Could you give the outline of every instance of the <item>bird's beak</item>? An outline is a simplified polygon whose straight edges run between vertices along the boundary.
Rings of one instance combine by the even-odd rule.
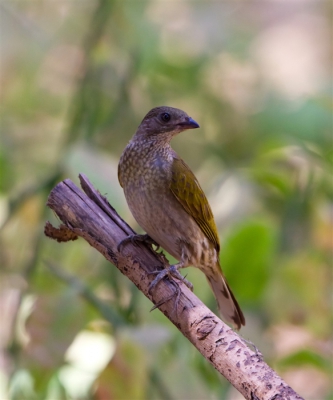
[[[199,124],[193,119],[190,117],[188,117],[185,121],[178,124],[181,128],[185,130],[186,129],[192,129],[199,128]]]

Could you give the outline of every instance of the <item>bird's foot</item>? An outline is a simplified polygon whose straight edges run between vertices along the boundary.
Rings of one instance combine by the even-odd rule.
[[[118,244],[117,249],[119,251],[121,251],[121,248],[130,242],[134,245],[138,245],[136,244],[142,242],[149,244],[150,245],[155,245],[156,247],[156,251],[160,248],[159,244],[154,241],[148,234],[141,235],[137,234],[132,234],[134,235],[130,235],[124,239]]]
[[[148,289],[148,293],[152,293],[151,292],[156,286],[160,281],[166,277],[168,277],[171,282],[172,282],[172,277],[173,277],[181,281],[192,291],[193,291],[193,286],[191,282],[190,282],[184,277],[179,273],[178,268],[182,268],[182,264],[178,264],[172,265],[166,268],[161,271],[159,270],[149,273],[150,276],[152,274],[157,275],[155,279],[151,282]]]
[[[150,311],[152,311],[159,307],[176,296],[175,302],[174,305],[173,310],[172,312],[177,314],[178,312],[178,308],[181,292],[178,283],[172,280],[170,281],[175,287],[175,292],[174,292],[168,297],[163,299],[153,306]]]
[[[180,263],[178,264],[172,265],[162,270],[163,271],[159,270],[149,273],[149,275],[157,275],[155,279],[151,282],[148,289],[149,294],[157,285],[160,281],[166,277],[168,278],[171,284],[175,286],[175,291],[168,297],[163,299],[154,306],[151,310],[152,311],[176,296],[173,309],[173,313],[178,314],[178,309],[180,298],[182,292],[179,286],[179,283],[173,280],[172,277],[176,278],[176,279],[181,281],[193,292],[193,286],[191,282],[190,282],[184,277],[179,273],[178,269],[184,266]]]

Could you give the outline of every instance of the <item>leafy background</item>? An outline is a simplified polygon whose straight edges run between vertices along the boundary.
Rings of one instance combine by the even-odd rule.
[[[330,75],[332,55],[330,39],[332,8],[330,1],[155,1],[2,1],[0,5],[1,47],[0,236],[0,399],[221,399],[233,400],[242,398],[158,311],[149,312],[151,305],[131,283],[82,240],[62,245],[44,238],[43,227],[46,220],[57,221],[45,205],[48,194],[57,182],[67,177],[78,183],[77,175],[83,171],[135,229],[139,229],[128,210],[116,174],[120,154],[146,112],[152,107],[163,104],[182,108],[200,123],[200,130],[186,132],[173,140],[173,146],[195,172],[210,200],[219,229],[222,244],[221,261],[229,281],[246,315],[247,323],[241,334],[260,348],[266,360],[290,385],[309,400],[333,399],[332,376],[331,262],[332,258],[332,112]],[[216,312],[215,300],[200,272],[190,267],[187,271],[198,296]]]

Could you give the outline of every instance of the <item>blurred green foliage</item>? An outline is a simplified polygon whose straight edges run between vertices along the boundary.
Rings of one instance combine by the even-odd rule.
[[[271,228],[264,221],[254,220],[243,223],[238,227],[235,226],[225,242],[221,252],[221,261],[231,286],[239,293],[240,301],[253,305],[259,306],[269,278],[269,268],[271,264],[271,260],[274,259],[275,253],[273,250],[274,239]],[[242,280],[239,279],[239,269],[242,268]],[[245,262],[246,268],[241,267]]]
[[[221,263],[246,316],[247,326],[240,333],[259,347],[265,358],[290,385],[309,400],[332,399],[331,293],[332,289],[332,131],[329,71],[332,53],[329,37],[332,13],[330,1],[286,2],[250,2],[130,1],[48,2],[37,0],[33,2],[0,2],[1,49],[0,224],[0,398],[23,399],[237,399],[235,391],[158,311],[150,312],[151,304],[131,283],[82,240],[62,245],[44,238],[43,227],[46,220],[58,222],[45,205],[50,190],[62,179],[69,178],[77,182],[77,174],[83,171],[135,229],[140,230],[130,214],[117,179],[117,163],[123,149],[149,108],[164,104],[184,109],[200,123],[201,130],[183,133],[173,141],[173,146],[196,173],[212,205],[221,237]],[[190,267],[187,272],[198,296],[216,312],[215,300],[200,271]]]

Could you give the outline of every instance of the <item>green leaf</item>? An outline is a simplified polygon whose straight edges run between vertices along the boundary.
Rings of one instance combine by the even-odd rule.
[[[222,246],[220,257],[222,267],[226,275],[231,287],[236,294],[237,298],[250,302],[257,302],[260,298],[263,292],[268,278],[270,263],[275,249],[276,237],[271,226],[266,222],[259,220],[251,220],[243,223],[233,229],[226,239]]]

